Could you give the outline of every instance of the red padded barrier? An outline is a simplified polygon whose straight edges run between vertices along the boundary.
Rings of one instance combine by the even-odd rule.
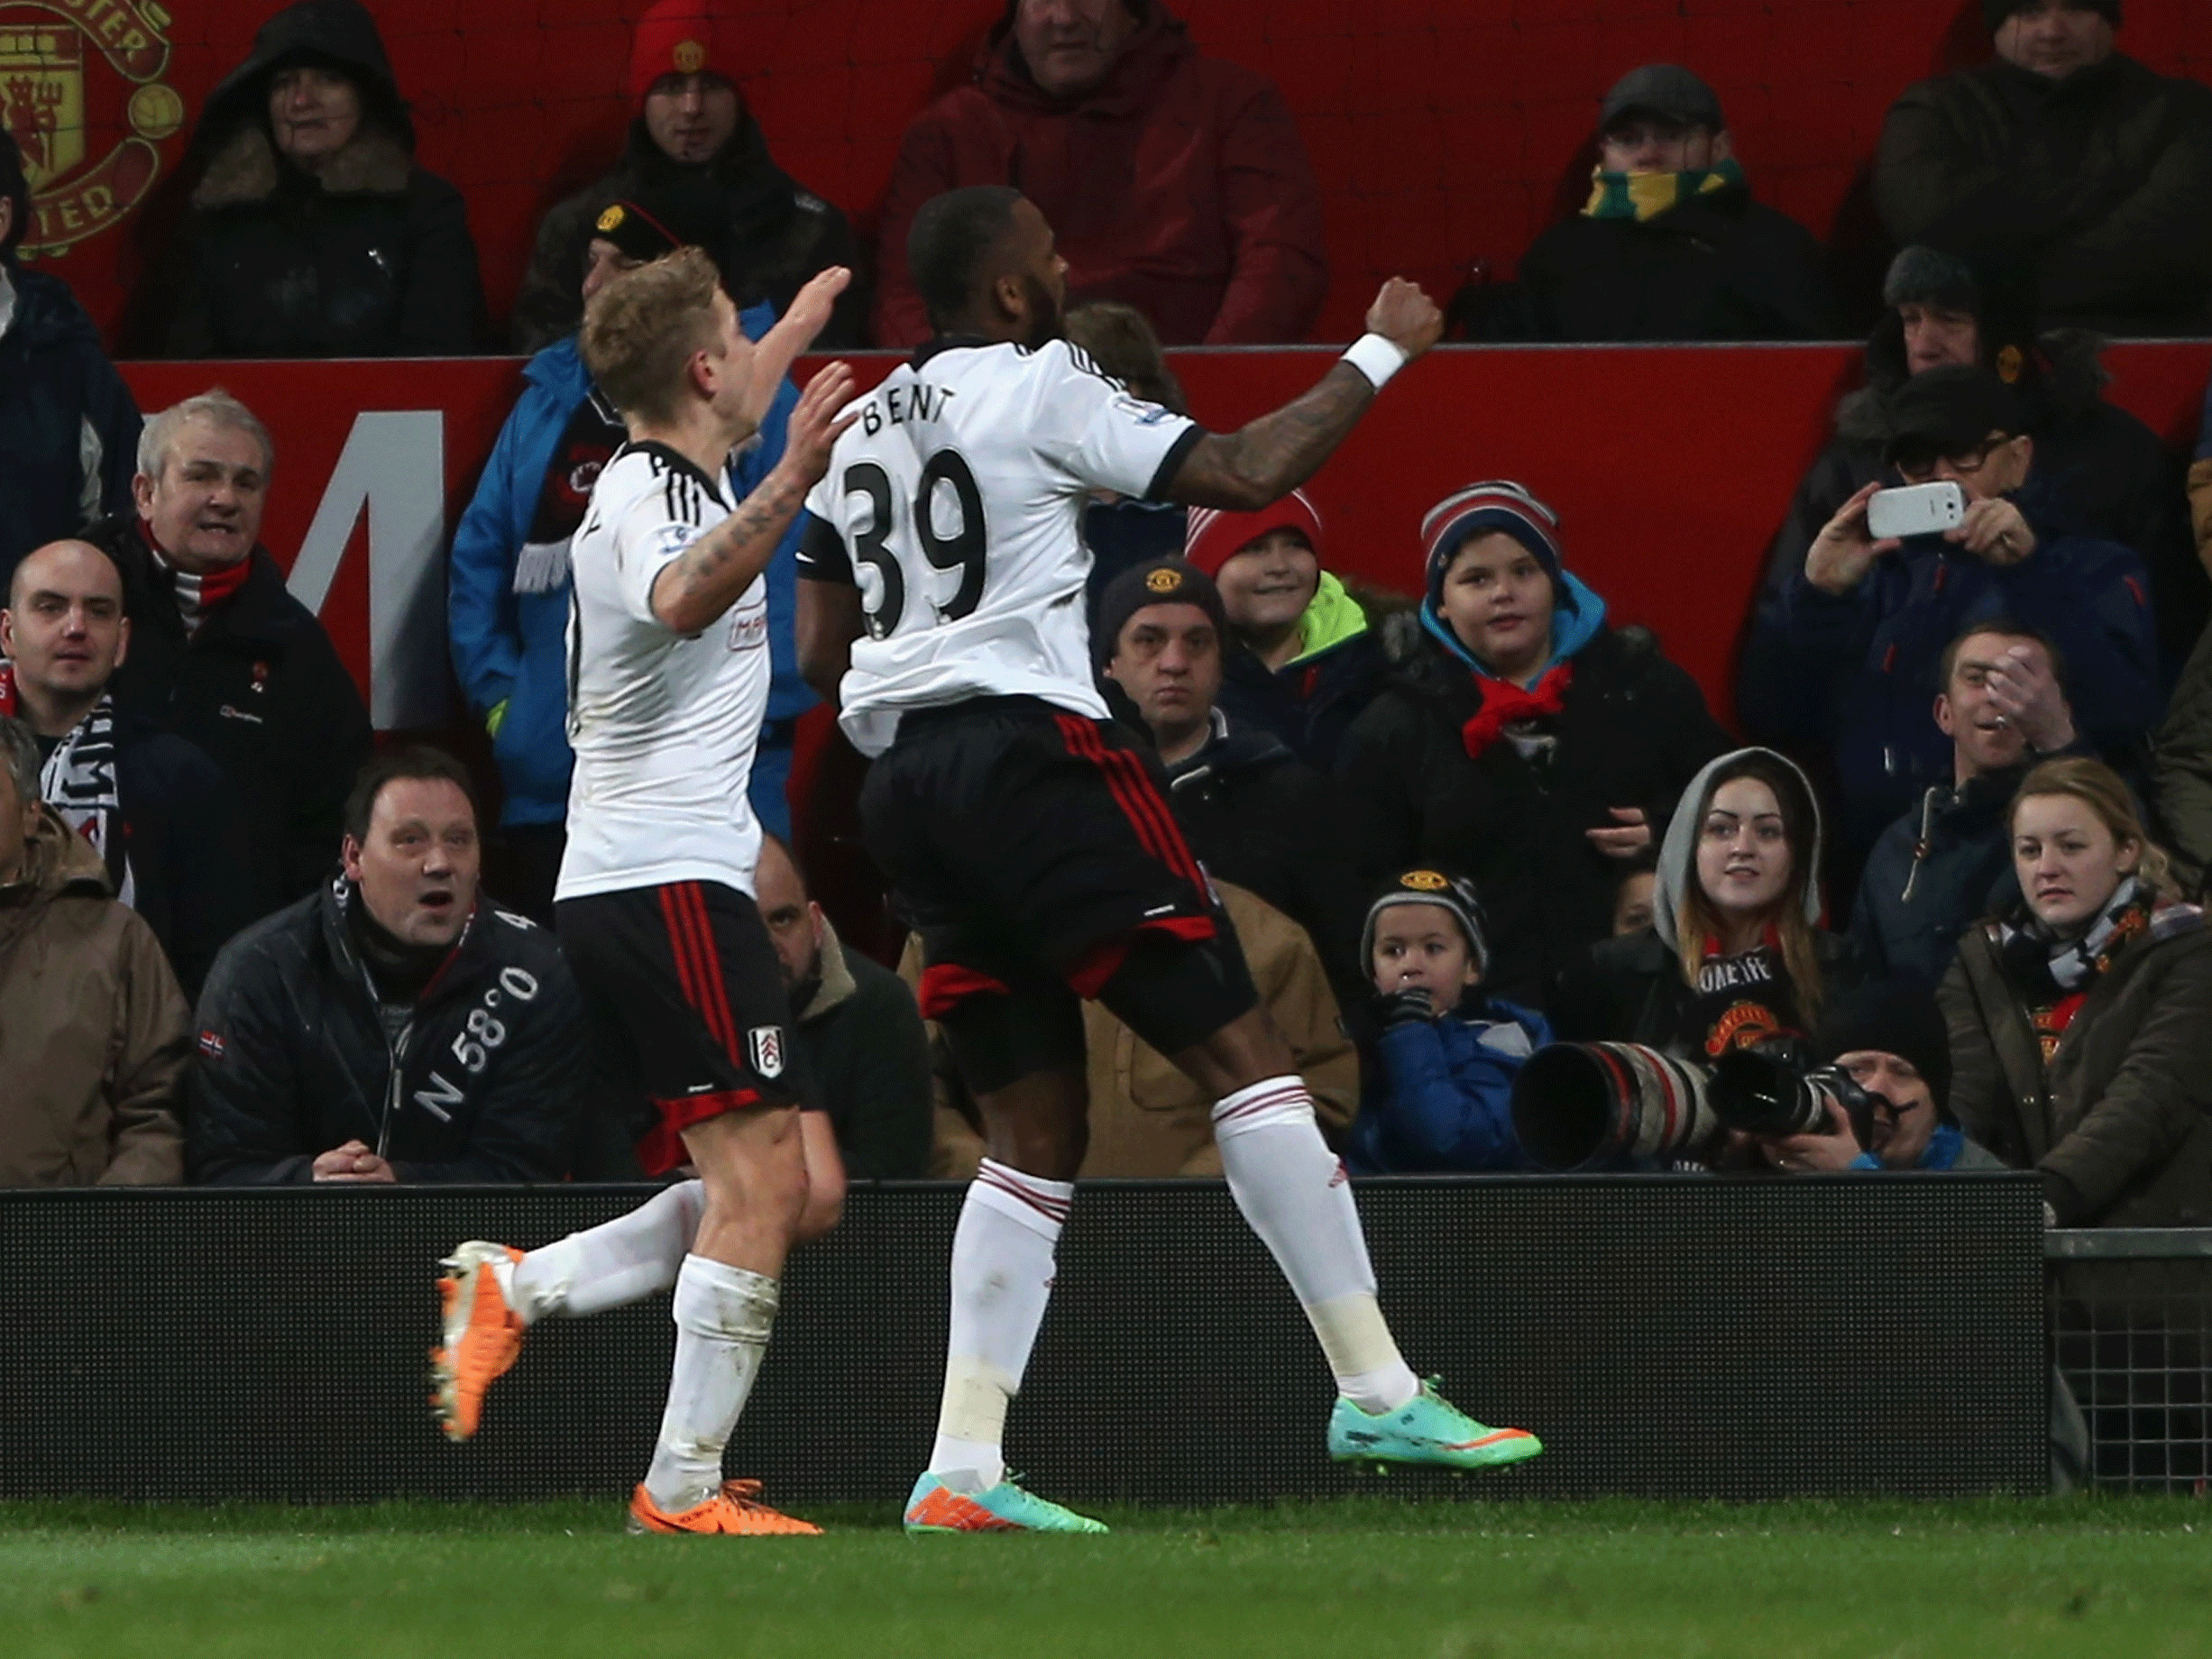
[[[1571,165],[1605,87],[1625,69],[1653,59],[1687,61],[1716,86],[1758,193],[1826,236],[1839,219],[1889,102],[1909,81],[1987,55],[1978,0],[1932,6],[1923,0],[1170,0],[1202,47],[1274,77],[1299,120],[1323,188],[1335,285],[1317,337],[1349,337],[1379,275],[1401,272],[1447,289],[1477,256],[1508,271],[1530,237],[1581,189]],[[633,0],[379,0],[374,8],[421,133],[421,160],[465,191],[495,312],[510,301],[538,215],[548,203],[607,164],[629,114],[622,93]],[[807,185],[866,221],[882,193],[901,131],[936,88],[955,83],[1002,0],[730,0],[757,35],[758,71],[745,85],[780,160]],[[239,60],[276,1],[170,0],[164,80],[196,117],[209,87]],[[2200,0],[2129,0],[2123,45],[2162,71],[2212,75]],[[113,324],[142,268],[134,222],[82,242],[57,262],[104,324]],[[87,47],[87,166],[124,136],[125,84]],[[0,0],[0,23],[117,20],[123,0]],[[161,145],[165,171],[182,159],[182,133]]]
[[[1568,563],[1605,597],[1616,620],[1648,623],[1725,711],[1731,654],[1767,543],[1805,463],[1825,437],[1829,407],[1853,373],[1855,353],[1842,347],[1444,348],[1400,376],[1311,487],[1324,515],[1330,565],[1408,592],[1418,589],[1418,521],[1427,506],[1458,484],[1486,477],[1516,477],[1559,509]],[[434,362],[131,364],[124,370],[142,406],[151,410],[220,381],[257,409],[280,446],[264,539],[288,565],[315,527],[327,555],[340,537],[344,550],[322,611],[349,663],[367,683],[373,631],[383,707],[414,706],[389,680],[405,675],[412,691],[443,677],[441,637],[435,628],[399,625],[408,591],[436,591],[441,546],[379,543],[385,622],[372,629],[368,548],[374,509],[354,516],[356,482],[430,417],[441,423],[446,532],[465,504],[520,382],[515,361]],[[1201,420],[1227,429],[1296,394],[1329,366],[1330,353],[1312,349],[1179,352],[1172,359]],[[2212,342],[2114,347],[2115,397],[2181,446],[2194,440]],[[871,385],[897,359],[875,353],[856,361]]]

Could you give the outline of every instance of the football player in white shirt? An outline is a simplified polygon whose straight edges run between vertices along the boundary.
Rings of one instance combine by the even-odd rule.
[[[1421,1382],[1400,1356],[1379,1309],[1364,1240],[1340,1162],[1323,1140],[1286,1041],[1260,1006],[1225,915],[1175,824],[1151,747],[1111,720],[1094,684],[1081,600],[1089,562],[1077,527],[1093,490],[1251,511],[1307,480],[1348,433],[1389,376],[1438,339],[1442,318],[1417,287],[1389,281],[1369,312],[1368,332],[1309,392],[1233,434],[1216,435],[1131,395],[1058,335],[1066,271],[1042,212],[1010,188],[951,191],[923,206],[912,228],[909,260],[938,335],[854,408],[801,532],[799,637],[802,666],[860,748],[877,756],[860,802],[868,844],[925,944],[922,1011],[940,1022],[985,1116],[990,1150],[969,1189],[952,1247],[950,1331],[937,1441],[904,1514],[911,1531],[1105,1530],[1005,1478],[1002,1425],[1041,1322],[1087,1136],[1081,997],[1096,997],[1212,1095],[1216,1142],[1235,1202],[1276,1257],[1309,1318],[1339,1389],[1327,1443],[1339,1460],[1489,1467],[1536,1454],[1535,1435],[1479,1425]]]
[[[596,382],[622,411],[629,439],[603,469],[573,547],[574,593],[569,628],[571,737],[577,756],[555,926],[594,1019],[595,1059],[603,1081],[651,1100],[658,1121],[638,1148],[649,1174],[692,1162],[702,1179],[670,1188],[629,1216],[527,1253],[478,1241],[460,1247],[451,1262],[436,1404],[453,1438],[473,1433],[487,1386],[509,1367],[535,1317],[593,1312],[673,1287],[676,1346],[669,1396],[653,1461],[629,1507],[631,1531],[759,1535],[818,1531],[757,1501],[757,1482],[722,1481],[721,1453],[756,1377],[774,1319],[788,1248],[833,1224],[844,1182],[826,1117],[799,1110],[810,1089],[785,1029],[789,1003],[779,963],[751,894],[760,833],[748,805],[748,775],[769,679],[764,570],[826,463],[854,383],[849,367],[833,363],[812,379],[790,419],[785,455],[752,495],[730,508],[719,494],[727,455],[751,433],[790,365],[824,325],[850,273],[836,268],[812,280],[758,344],[748,342],[707,255],[689,247],[616,279],[589,301],[580,344]]]

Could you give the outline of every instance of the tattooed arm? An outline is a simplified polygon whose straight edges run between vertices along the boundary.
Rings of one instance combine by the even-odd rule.
[[[700,633],[735,603],[764,571],[814,484],[825,473],[833,443],[851,424],[853,417],[837,417],[851,399],[854,377],[849,366],[840,362],[822,369],[810,380],[789,420],[785,454],[764,480],[727,518],[667,564],[654,580],[649,601],[655,619],[675,633]]]
[[[1310,478],[1347,435],[1376,395],[1366,373],[1341,360],[1317,385],[1290,403],[1228,435],[1207,434],[1192,447],[1164,490],[1168,499],[1189,505],[1256,511]],[[1440,312],[1419,288],[1399,278],[1386,282],[1367,316],[1368,331],[1391,341],[1410,361],[1436,344],[1443,329]]]

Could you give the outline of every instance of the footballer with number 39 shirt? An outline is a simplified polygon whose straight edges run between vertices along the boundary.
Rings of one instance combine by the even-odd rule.
[[[1093,683],[1082,597],[1090,563],[1078,524],[1093,490],[1251,511],[1310,477],[1396,371],[1439,337],[1437,308],[1412,284],[1387,282],[1370,313],[1368,332],[1309,392],[1233,434],[1216,435],[1130,393],[1059,335],[1066,270],[1040,209],[1010,188],[980,186],[933,197],[913,221],[908,261],[937,335],[851,408],[801,531],[799,627],[801,665],[873,764],[860,804],[867,842],[923,943],[922,1013],[938,1020],[986,1120],[990,1150],[968,1193],[952,1246],[950,1331],[937,1439],[904,1514],[919,1532],[1104,1531],[1100,1524],[1027,1491],[1005,1476],[1002,1430],[1042,1316],[1086,1139],[1082,998],[1096,998],[1210,1093],[1216,1143],[1233,1195],[1296,1290],[1338,1384],[1327,1443],[1338,1459],[1474,1467],[1517,1462],[1541,1450],[1535,1435],[1479,1425],[1414,1376],[1383,1322],[1355,1206],[1283,1038],[1260,1006],[1225,913],[1176,826],[1150,745],[1111,720]]]

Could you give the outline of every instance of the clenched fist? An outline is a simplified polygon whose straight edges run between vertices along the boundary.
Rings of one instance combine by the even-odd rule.
[[[1440,309],[1418,285],[1399,277],[1385,281],[1366,316],[1366,329],[1393,342],[1411,359],[1418,357],[1439,341],[1445,322]]]

